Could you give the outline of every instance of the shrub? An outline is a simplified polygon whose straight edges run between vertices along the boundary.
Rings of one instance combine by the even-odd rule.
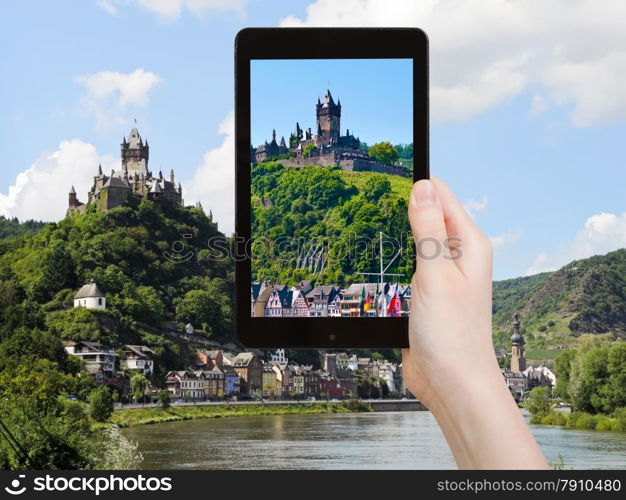
[[[591,429],[595,429],[597,420],[597,417],[588,413],[582,412],[576,423],[576,429],[585,429],[589,430]]]
[[[608,431],[612,430],[613,426],[613,419],[610,418],[604,415],[598,415],[594,418],[596,418],[596,422],[595,429],[599,431]]]
[[[170,394],[167,390],[160,390],[158,394],[158,399],[162,409],[165,410],[169,408],[171,403],[171,399]]]
[[[551,411],[540,419],[540,423],[546,425],[555,425],[562,426],[566,425],[567,417],[564,412],[560,411],[555,411]]]
[[[113,414],[113,399],[108,389],[103,386],[92,391],[89,396],[89,412],[91,417],[98,422],[104,422]]]
[[[612,430],[619,432],[626,432],[626,407],[622,407],[615,410],[612,415],[614,419],[613,423]]]

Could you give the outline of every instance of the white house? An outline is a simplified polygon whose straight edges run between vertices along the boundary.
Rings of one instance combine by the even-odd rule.
[[[105,347],[99,342],[81,341],[69,342],[64,343],[66,352],[71,355],[81,358],[85,363],[85,368],[90,374],[94,375],[97,379],[114,377],[116,374],[116,369],[115,367],[117,355],[112,349]]]
[[[284,365],[288,363],[288,360],[285,354],[285,350],[283,349],[278,349],[269,353],[270,361],[275,362],[281,365]]]
[[[124,345],[122,349],[124,353],[124,358],[122,361],[122,365],[125,369],[132,370],[140,370],[144,376],[150,376],[154,371],[154,360],[155,352],[146,346],[140,345]]]
[[[106,309],[106,299],[104,295],[100,290],[95,282],[92,281],[82,286],[74,298],[74,307],[85,307],[91,309],[98,309],[102,310]]]

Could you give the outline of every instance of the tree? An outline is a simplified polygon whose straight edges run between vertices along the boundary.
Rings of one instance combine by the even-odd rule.
[[[305,146],[303,150],[303,156],[306,158],[310,156],[312,151],[314,151],[316,148],[317,147],[313,144],[309,144]]]
[[[362,193],[365,199],[371,203],[375,203],[384,195],[391,192],[391,184],[388,176],[380,174],[376,174],[369,177],[363,186]]]
[[[199,323],[211,327],[218,325],[221,320],[221,306],[214,298],[213,294],[207,290],[190,290],[183,298],[176,308],[176,315],[178,322],[185,323],[191,322],[197,324]]]
[[[146,395],[147,389],[150,385],[149,382],[145,376],[141,374],[136,374],[131,377],[130,383],[132,395],[135,401],[139,401],[144,402]]]
[[[398,153],[392,144],[388,142],[381,142],[370,147],[369,151],[369,155],[381,163],[385,164],[389,164],[393,163],[397,161],[399,156]]]
[[[170,407],[171,403],[171,399],[169,391],[165,390],[161,390],[158,394],[158,399],[162,409],[166,410]]]
[[[555,359],[555,365],[556,385],[555,392],[557,396],[566,401],[570,401],[571,397],[569,393],[570,374],[572,367],[572,363],[576,355],[576,351],[572,349],[568,349],[560,352]]]
[[[113,414],[113,399],[109,390],[105,387],[99,387],[91,392],[89,396],[89,412],[91,417],[98,422],[104,422]]]
[[[535,415],[542,416],[547,415],[551,408],[550,393],[548,387],[535,387],[530,392],[525,402],[525,407],[533,416]]]

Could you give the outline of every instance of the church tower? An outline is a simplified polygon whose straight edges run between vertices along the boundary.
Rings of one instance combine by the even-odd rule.
[[[149,145],[147,141],[144,143],[136,127],[132,127],[128,139],[124,138],[121,147],[122,171],[127,172],[127,175],[131,177],[136,173],[140,176],[148,176]]]
[[[526,368],[524,353],[524,340],[521,334],[519,316],[517,312],[513,316],[513,333],[511,337],[511,341],[512,345],[511,349],[512,353],[511,358],[511,372],[523,372]]]
[[[325,145],[332,143],[339,144],[340,130],[341,106],[340,101],[335,103],[329,90],[328,89],[322,101],[318,100],[316,106],[317,128],[319,136],[320,132],[322,138],[318,137],[318,143]]]

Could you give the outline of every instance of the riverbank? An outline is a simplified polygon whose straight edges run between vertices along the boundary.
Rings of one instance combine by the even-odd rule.
[[[206,406],[172,406],[166,409],[158,408],[136,408],[115,410],[109,421],[121,427],[125,427],[188,420],[235,417],[304,414],[327,414],[338,413],[371,412],[373,407],[368,403],[354,400],[350,401],[319,403],[321,402],[302,404],[284,404],[278,405],[258,403],[241,405],[231,404],[226,404]]]
[[[594,415],[583,412],[573,412],[569,413],[561,411],[553,410],[546,414],[535,414],[531,416],[530,423],[535,424],[559,426],[569,429],[605,431],[622,433],[626,432],[626,409],[622,408],[610,416],[600,414]]]

